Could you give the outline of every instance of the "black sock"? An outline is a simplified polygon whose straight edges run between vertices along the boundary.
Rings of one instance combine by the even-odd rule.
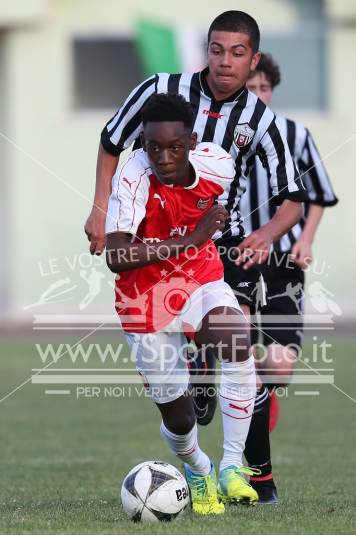
[[[261,470],[260,476],[253,476],[253,479],[260,477],[266,477],[272,473],[269,433],[269,393],[266,387],[262,385],[262,388],[257,391],[256,397],[255,406],[245,447],[245,457],[248,463],[251,468],[257,468]]]

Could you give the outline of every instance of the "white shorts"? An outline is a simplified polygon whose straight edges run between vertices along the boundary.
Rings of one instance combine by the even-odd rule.
[[[189,382],[189,374],[186,357],[188,342],[184,333],[199,330],[202,319],[214,308],[224,306],[242,311],[229,285],[222,279],[201,286],[193,293],[180,314],[176,319],[162,330],[152,333],[125,333],[126,339],[130,348],[132,356],[136,362],[136,366],[151,397],[158,404],[173,401],[181,396],[186,392]]]

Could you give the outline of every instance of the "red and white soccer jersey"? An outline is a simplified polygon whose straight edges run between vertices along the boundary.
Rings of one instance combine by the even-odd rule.
[[[189,160],[195,171],[196,177],[194,183],[188,187],[163,185],[153,173],[146,153],[141,149],[133,152],[125,163],[120,166],[113,178],[112,192],[109,202],[106,225],[106,234],[118,231],[133,234],[135,242],[155,243],[191,233],[205,213],[211,208],[215,201],[229,186],[234,177],[235,171],[233,158],[220,147],[211,143],[200,143],[195,151],[190,151]],[[152,332],[160,330],[172,322],[182,309],[190,295],[202,285],[223,278],[223,266],[213,240],[209,241],[198,249],[192,248],[183,253],[147,266],[120,273],[116,278],[116,309],[120,317],[123,328],[129,332]]]

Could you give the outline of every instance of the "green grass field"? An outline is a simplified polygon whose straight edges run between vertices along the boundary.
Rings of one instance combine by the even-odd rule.
[[[183,520],[170,524],[134,524],[126,519],[119,501],[121,481],[130,468],[143,460],[158,459],[176,463],[159,436],[159,417],[156,409],[149,400],[135,397],[76,399],[75,395],[61,396],[44,395],[45,387],[29,383],[0,404],[1,453],[0,466],[0,534],[66,534],[71,535],[144,533],[225,534],[257,535],[269,533],[273,535],[301,534],[356,534],[356,528],[356,404],[330,385],[318,385],[319,397],[296,396],[292,387],[287,398],[281,400],[281,414],[278,427],[272,436],[274,472],[281,500],[278,507],[252,508],[230,507],[222,518],[195,517],[189,512]],[[15,341],[7,340],[1,346],[0,399],[29,377],[32,369],[41,365],[32,341]],[[335,369],[335,383],[352,397],[356,397],[356,361],[353,343],[334,339],[332,353]],[[200,443],[217,463],[221,452],[221,424],[218,413],[212,425],[201,430]]]

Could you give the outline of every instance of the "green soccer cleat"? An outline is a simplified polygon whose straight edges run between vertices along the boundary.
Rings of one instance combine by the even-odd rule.
[[[244,475],[256,475],[260,474],[260,470],[253,469],[246,467],[237,468],[236,466],[231,465],[221,471],[219,477],[218,491],[220,499],[224,502],[234,503],[238,503],[246,505],[255,505],[259,499],[258,494],[246,480]]]
[[[202,476],[198,474],[193,473],[187,465],[185,465],[185,476],[190,489],[193,512],[200,514],[222,514],[225,510],[225,505],[218,500],[217,483],[215,471],[215,467],[212,465],[210,473],[206,476]]]

